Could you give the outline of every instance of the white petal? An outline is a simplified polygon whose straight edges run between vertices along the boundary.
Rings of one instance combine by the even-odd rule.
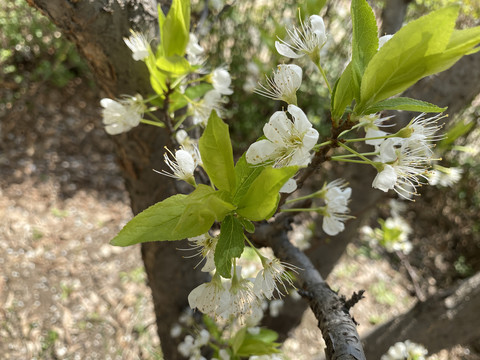
[[[270,141],[264,139],[254,143],[250,146],[246,153],[246,161],[251,164],[259,164],[264,162],[270,160],[272,156],[278,147]]]
[[[379,49],[394,36],[392,35],[385,35],[379,38],[379,45],[378,49]]]
[[[188,296],[188,298],[189,306],[193,309],[195,309],[197,307],[199,298],[201,297],[204,291],[207,284],[205,283],[198,286],[194,289],[192,290]]]
[[[305,54],[297,54],[288,46],[278,41],[276,41],[275,44],[276,49],[279,54],[286,57],[291,58],[299,58],[303,56]]]
[[[380,137],[388,135],[386,132],[378,129],[373,128],[369,128],[366,133],[365,137],[367,138],[371,138]],[[374,139],[370,140],[366,140],[365,143],[374,146],[379,145],[386,139]]]
[[[290,104],[287,109],[294,119],[294,126],[298,131],[301,135],[302,134],[306,131],[312,127],[312,125],[309,121],[305,113],[299,107],[292,104]]]
[[[283,111],[276,111],[271,117],[268,123],[264,126],[263,130],[265,135],[269,140],[278,145],[285,145],[285,140],[289,138],[291,134],[291,130],[293,126],[292,122],[291,122]]]
[[[384,169],[376,175],[376,176],[372,184],[372,187],[379,189],[385,192],[386,192],[390,189],[393,189],[396,183],[397,179],[397,175],[393,167],[389,165],[385,165]]]
[[[311,16],[310,17],[310,21],[312,28],[313,32],[318,36],[323,34],[324,37],[325,35],[325,27],[324,22],[322,17],[317,15],[313,15]]]
[[[303,138],[303,144],[305,149],[311,150],[316,144],[318,140],[319,136],[319,135],[318,131],[312,128],[305,133],[305,134]]]
[[[322,228],[328,235],[333,236],[337,235],[339,233],[344,230],[345,226],[342,222],[338,220],[334,217],[329,216],[325,216],[323,220]]]
[[[184,150],[177,150],[175,153],[175,157],[180,168],[185,174],[193,174],[193,173],[195,169],[195,163],[193,158],[191,154],[188,152]]]
[[[298,89],[301,85],[303,74],[302,68],[300,66],[293,64],[289,64],[284,66],[288,67],[289,70],[291,70],[292,76],[292,86],[293,86]]]
[[[282,193],[290,193],[294,192],[297,188],[297,184],[295,180],[293,179],[289,179],[282,187],[279,192]]]
[[[295,152],[291,157],[289,163],[284,165],[287,166],[295,166],[293,165],[300,166],[306,166],[310,163],[311,159],[311,155],[307,149],[303,148],[298,148]]]
[[[380,146],[380,153],[379,158],[380,156],[380,161],[386,163],[391,162],[397,160],[396,145],[397,145],[403,140],[399,138],[388,138],[390,139],[385,139]]]

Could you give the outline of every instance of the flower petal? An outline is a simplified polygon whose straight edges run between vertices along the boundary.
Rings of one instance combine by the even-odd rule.
[[[305,54],[300,54],[300,55],[296,53],[287,45],[278,41],[275,41],[275,46],[278,53],[283,56],[290,58],[299,58],[303,56]]]
[[[385,165],[384,169],[380,172],[377,175],[374,180],[372,184],[372,187],[379,189],[385,192],[386,192],[390,189],[393,189],[396,183],[397,179],[397,175],[394,168],[393,167],[389,165]]]
[[[276,111],[271,117],[268,123],[264,126],[263,130],[266,137],[272,142],[278,145],[285,145],[285,141],[290,137],[291,131],[293,125],[286,115],[284,111]]]
[[[312,125],[308,119],[305,113],[297,106],[290,104],[287,109],[294,119],[294,126],[300,134],[302,134],[312,127]]]
[[[249,148],[246,153],[246,161],[251,164],[259,164],[269,160],[273,157],[272,156],[277,149],[278,148],[275,144],[268,140],[263,139],[259,141],[252,144]]]

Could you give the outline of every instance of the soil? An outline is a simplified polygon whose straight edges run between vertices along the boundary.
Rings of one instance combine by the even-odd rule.
[[[32,85],[20,99],[1,108],[0,160],[0,354],[7,359],[161,359],[156,333],[154,314],[138,247],[118,248],[109,245],[109,241],[132,216],[127,195],[114,156],[112,143],[101,126],[98,91],[76,78],[64,88],[58,89],[46,83]],[[414,253],[408,258],[419,278],[419,287],[427,295],[478,269],[479,264],[469,260],[479,257],[479,235],[471,230],[478,218],[476,208],[457,202],[454,188],[440,197],[429,193],[424,194],[424,200],[409,205],[407,219],[420,215],[421,221],[415,221]],[[328,279],[329,283],[347,296],[361,288],[367,290],[367,297],[354,307],[353,315],[360,324],[359,331],[363,335],[374,326],[408,309],[415,301],[415,293],[409,276],[400,262],[386,256],[377,256],[360,243],[352,243]],[[283,346],[291,359],[321,359],[323,344],[312,313],[307,311],[300,326]],[[479,356],[466,346],[440,352],[439,359],[478,360]],[[459,254],[465,254],[466,273],[457,270]],[[463,209],[465,216],[458,217],[458,209]]]

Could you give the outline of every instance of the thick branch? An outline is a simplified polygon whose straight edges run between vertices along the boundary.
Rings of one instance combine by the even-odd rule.
[[[356,328],[356,324],[350,315],[344,300],[335,292],[326,283],[305,254],[290,243],[285,233],[273,241],[272,248],[279,259],[299,267],[298,279],[303,290],[303,295],[308,298],[310,306],[314,313],[318,321],[318,325],[327,346],[326,351],[326,356],[328,360],[364,360],[365,357]]]

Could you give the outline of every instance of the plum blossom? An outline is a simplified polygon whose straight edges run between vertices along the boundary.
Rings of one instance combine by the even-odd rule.
[[[294,27],[291,29],[287,29],[287,33],[291,40],[291,44],[283,40],[277,41],[275,42],[275,46],[279,54],[289,58],[299,58],[305,55],[309,55],[316,64],[320,58],[320,51],[327,41],[324,22],[321,16],[315,15],[311,15],[307,23],[301,22],[301,29]]]
[[[229,290],[230,297],[229,300],[228,305],[225,310],[221,315],[224,318],[228,318],[232,316],[239,318],[240,322],[242,323],[252,315],[261,305],[259,300],[256,296],[253,289],[255,285],[249,280],[241,277],[241,267],[238,266],[232,277]]]
[[[324,192],[323,197],[326,203],[323,213],[324,215],[322,227],[325,232],[330,236],[334,236],[343,231],[345,227],[344,221],[351,217],[345,214],[349,212],[348,203],[349,203],[352,189],[346,186],[348,184],[342,179],[338,179],[325,186],[323,192]]]
[[[116,135],[128,131],[134,127],[138,126],[146,109],[141,96],[137,94],[136,96],[126,96],[119,100],[114,100],[107,98],[101,99],[100,103],[103,108],[102,112],[103,122],[106,132],[111,135]]]
[[[191,33],[189,35],[189,41],[187,45],[186,50],[187,59],[191,65],[200,65],[203,61],[204,60],[202,56],[204,52],[204,51],[203,47],[199,45],[197,36],[195,34]]]
[[[379,147],[380,152],[379,157],[381,163],[377,163],[378,168],[378,172],[371,186],[377,188],[385,192],[393,188],[402,197],[407,198],[406,194],[416,195],[416,187],[423,183],[422,179],[428,181],[428,173],[427,168],[432,160],[429,155],[425,153],[424,147],[418,147],[418,141],[409,141],[408,139],[396,138],[388,138]]]
[[[255,89],[254,92],[260,95],[276,100],[282,100],[289,104],[297,104],[297,100],[296,93],[300,86],[301,86],[303,73],[301,68],[297,65],[291,64],[286,65],[282,64],[277,66],[277,71],[274,70],[272,78],[266,77],[267,86],[260,84],[260,88]]]
[[[198,164],[198,157],[191,155],[193,154],[182,147],[178,150],[176,150],[174,155],[167,147],[167,151],[164,155],[164,160],[167,165],[171,169],[172,173],[170,173],[164,170],[161,171],[153,170],[163,175],[177,179],[182,180],[194,186],[195,186],[194,172]]]
[[[383,125],[385,121],[390,119],[391,117],[382,118],[377,114],[372,114],[365,116],[361,119],[361,123],[362,123],[366,133],[364,138],[366,138],[365,143],[376,147],[380,145],[384,140],[382,137],[389,135],[389,133],[385,131],[379,129],[379,126]]]
[[[192,309],[196,308],[202,312],[214,318],[221,316],[223,317],[223,313],[230,311],[231,307],[230,308],[231,300],[230,291],[225,288],[219,275],[215,274],[210,282],[202,284],[192,290],[188,296],[188,300],[189,304]]]
[[[426,360],[425,355],[428,355],[428,350],[423,346],[419,344],[414,343],[409,340],[404,341],[406,342],[398,342],[389,348],[388,353],[381,357],[381,360]]]
[[[216,68],[211,74],[211,81],[214,88],[217,92],[223,95],[230,95],[234,92],[233,91],[230,87],[231,83],[231,78],[229,72],[224,68]]]
[[[193,109],[193,115],[192,120],[193,124],[198,125],[206,126],[209,118],[212,111],[216,111],[219,116],[222,110],[222,104],[223,102],[221,94],[217,90],[213,89],[207,92],[199,103],[195,104],[189,104]]]
[[[266,138],[256,142],[250,146],[246,153],[246,159],[249,164],[258,164],[266,162],[271,162],[274,167],[282,167],[295,165],[302,166],[307,166],[311,159],[310,152],[313,148],[318,140],[319,134],[312,126],[305,114],[300,108],[294,105],[288,105],[287,112],[292,116],[293,122],[288,118],[286,112],[282,111],[275,112],[263,129]]]
[[[463,173],[463,169],[458,167],[451,167],[449,168],[438,165],[434,165],[434,170],[430,173],[429,180],[430,185],[439,185],[445,187],[450,187],[457,183],[461,178]]]
[[[149,42],[144,34],[140,33],[130,30],[132,35],[127,38],[123,39],[125,43],[130,49],[132,52],[132,56],[135,61],[144,60],[149,56],[150,48]]]
[[[202,259],[206,259],[206,262],[200,271],[204,272],[209,272],[215,270],[214,256],[215,250],[216,245],[218,241],[218,237],[212,237],[208,233],[198,236],[187,239],[193,243],[193,248],[198,250],[198,254],[201,255]]]
[[[253,290],[257,297],[261,298],[264,296],[268,299],[272,298],[274,291],[276,291],[281,294],[282,292],[277,285],[280,284],[286,292],[286,283],[293,287],[293,278],[286,270],[295,270],[295,268],[291,265],[280,262],[280,260],[276,258],[270,259],[262,256],[261,258],[263,269],[259,271],[254,282],[254,286]]]

